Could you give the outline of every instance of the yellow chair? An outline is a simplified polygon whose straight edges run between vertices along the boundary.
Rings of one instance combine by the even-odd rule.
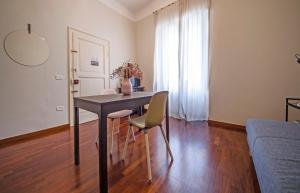
[[[132,119],[129,120],[129,126],[126,139],[125,145],[122,156],[122,160],[125,160],[126,153],[132,128],[132,126],[136,126],[137,127],[141,130],[143,131],[145,139],[146,151],[147,158],[148,178],[149,182],[153,181],[152,180],[151,166],[150,159],[149,143],[148,138],[148,130],[154,127],[159,126],[165,142],[167,147],[168,152],[171,157],[172,162],[173,160],[173,156],[168,142],[164,131],[162,127],[162,122],[164,118],[165,112],[165,107],[167,102],[168,92],[169,91],[162,91],[155,94],[154,94],[150,101],[148,111],[142,116]]]

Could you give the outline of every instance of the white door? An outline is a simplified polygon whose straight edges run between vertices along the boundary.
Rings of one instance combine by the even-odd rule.
[[[86,96],[99,95],[102,89],[109,88],[109,43],[108,41],[89,34],[72,29],[69,28],[69,48],[70,76],[70,123],[73,124],[73,97]],[[98,118],[96,114],[80,109],[80,123],[86,122],[94,120]]]

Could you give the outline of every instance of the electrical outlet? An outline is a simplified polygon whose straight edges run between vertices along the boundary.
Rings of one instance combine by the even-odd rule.
[[[56,109],[56,111],[63,111],[64,110],[64,106],[57,106]]]
[[[55,79],[58,80],[63,80],[64,78],[64,76],[62,75],[57,74],[56,76],[55,74]]]

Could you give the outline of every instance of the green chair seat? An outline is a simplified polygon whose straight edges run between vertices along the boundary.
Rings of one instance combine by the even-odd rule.
[[[145,115],[135,118],[129,120],[129,124],[137,127],[141,129],[144,129],[145,128],[145,124],[146,114],[143,114]]]

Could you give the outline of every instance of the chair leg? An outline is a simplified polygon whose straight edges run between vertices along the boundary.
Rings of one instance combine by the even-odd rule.
[[[98,148],[99,141],[99,137],[98,136],[95,143],[97,148]]]
[[[135,141],[135,136],[132,125],[130,128],[131,128],[131,133],[134,143]],[[128,121],[131,119],[130,115],[128,115]]]
[[[133,140],[135,143],[135,136],[132,125],[130,128],[130,132]]]
[[[117,129],[116,134],[119,134],[120,130],[120,118],[118,118],[118,125]]]
[[[131,124],[128,128],[126,139],[124,148],[122,156],[122,160],[125,161],[125,157],[127,152],[127,149],[128,145],[131,132],[130,131],[132,128]]]
[[[111,137],[111,144],[110,151],[110,155],[112,155],[113,149],[113,145],[114,131],[115,130],[114,119],[111,119],[112,121]]]
[[[153,181],[152,180],[151,164],[150,157],[149,143],[148,139],[148,135],[147,131],[144,132],[145,140],[146,147],[147,161],[148,177],[149,182]]]
[[[173,160],[173,155],[171,151],[171,149],[168,142],[164,131],[162,126],[159,126],[162,134],[167,147],[167,149],[171,157],[172,162]]]

